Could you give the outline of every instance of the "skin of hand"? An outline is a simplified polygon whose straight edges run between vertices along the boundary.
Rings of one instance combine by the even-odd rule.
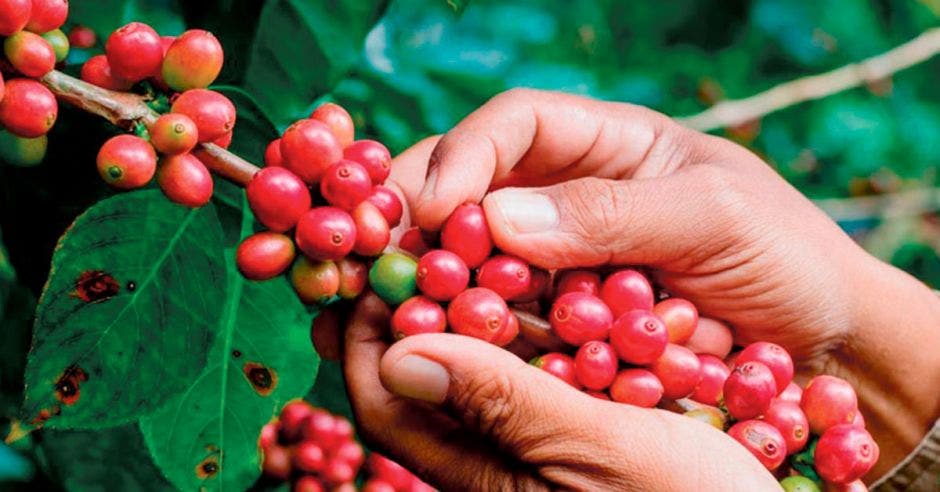
[[[498,248],[548,269],[609,264],[653,266],[657,281],[671,292],[694,302],[703,314],[732,324],[739,344],[763,339],[781,344],[793,354],[802,378],[822,372],[845,377],[856,387],[868,427],[880,445],[882,457],[870,479],[889,469],[913,448],[940,413],[940,354],[923,348],[940,346],[940,304],[932,292],[914,279],[866,254],[836,224],[752,153],[725,140],[688,130],[662,115],[643,108],[549,92],[513,90],[495,97],[442,137],[424,140],[396,158],[391,179],[417,225],[435,231],[458,204],[482,201]],[[748,491],[775,486],[771,477],[731,439],[680,416],[593,400],[534,371],[507,352],[455,335],[425,335],[409,338],[388,348],[380,335],[387,327],[388,310],[374,298],[365,300],[353,311],[343,350],[347,382],[361,428],[370,441],[444,486],[480,488],[537,484],[566,488],[604,488],[615,484],[631,488],[680,489],[733,476]],[[431,380],[439,382],[436,392],[421,393]],[[402,361],[419,361],[420,371]],[[486,375],[477,387],[476,370]]]

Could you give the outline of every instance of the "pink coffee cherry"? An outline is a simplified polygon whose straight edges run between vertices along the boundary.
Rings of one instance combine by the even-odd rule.
[[[274,232],[284,232],[293,228],[304,213],[311,209],[311,196],[305,184],[298,177],[288,170],[282,167],[267,167],[257,172],[247,186],[246,192],[249,205],[258,221]]]
[[[318,260],[338,260],[348,255],[352,250],[356,240],[356,227],[353,218],[343,210],[333,207],[318,207],[310,210],[300,217],[295,232],[295,240],[299,249],[309,257]]]
[[[669,333],[669,343],[686,344],[693,334],[698,324],[698,312],[694,304],[684,299],[678,298],[670,298],[657,303],[653,308],[653,312],[662,319],[666,326]]]
[[[840,424],[827,429],[821,436],[817,444],[814,454],[815,467],[820,476],[827,481],[838,484],[847,484],[859,479],[871,470],[879,458],[880,452],[879,448],[869,433],[864,429],[848,424]]]
[[[777,395],[775,399],[777,400],[790,402],[800,406],[803,390],[795,383],[791,381],[782,392]]]
[[[612,326],[610,334],[611,342],[621,360],[632,364],[643,365],[652,363],[662,355],[668,343],[668,334],[664,323],[655,315],[648,311],[634,310],[621,315]]]
[[[489,257],[493,247],[492,239],[483,209],[479,204],[469,203],[458,207],[444,223],[440,237],[442,248],[453,252],[462,258],[469,268],[477,268]]]
[[[798,405],[791,402],[775,399],[764,414],[763,420],[777,428],[786,442],[787,454],[793,454],[802,450],[806,445],[810,436],[809,424],[805,415]]]
[[[752,419],[761,416],[768,409],[773,398],[776,394],[776,385],[771,370],[759,362],[751,361],[736,365],[726,381],[723,391],[725,404],[730,414],[738,420]]]
[[[368,202],[362,202],[353,210],[351,215],[356,229],[356,237],[353,248],[354,253],[368,257],[379,256],[390,242],[390,229],[383,215],[374,205]]]
[[[669,343],[660,357],[650,365],[650,369],[662,383],[664,388],[664,397],[673,400],[686,397],[692,393],[702,378],[701,371],[701,363],[696,355],[686,348],[682,346]]]
[[[463,260],[457,254],[444,250],[433,250],[423,255],[418,262],[416,273],[416,283],[421,292],[434,300],[443,302],[451,300],[466,289],[469,283],[470,272]]]
[[[590,390],[599,391],[608,388],[612,383],[617,373],[618,365],[618,360],[613,348],[607,343],[595,340],[586,343],[580,347],[575,356],[575,375],[580,384]]]
[[[509,300],[519,303],[525,303],[537,301],[546,295],[551,286],[551,277],[549,272],[543,269],[529,265],[530,277],[531,277],[528,288],[524,292]]]
[[[752,361],[760,362],[769,368],[774,376],[778,392],[782,392],[793,379],[794,367],[792,359],[788,352],[782,347],[776,344],[768,342],[757,342],[749,345],[743,349],[736,360],[737,364]]]
[[[491,289],[505,299],[509,300],[526,293],[531,282],[531,274],[528,264],[518,257],[506,255],[497,255],[486,260],[479,268],[476,279],[478,286]]]
[[[555,295],[559,297],[567,293],[574,292],[583,292],[595,296],[599,296],[601,282],[599,274],[595,272],[584,270],[568,270],[557,274],[555,282]]]
[[[497,294],[491,290],[477,287],[466,290],[457,295],[451,302],[447,310],[447,319],[450,327],[456,333],[477,338],[492,343],[498,339],[502,341],[503,330],[511,329],[510,312],[504,300]]]
[[[713,406],[718,406],[720,400],[723,392],[724,385],[731,372],[722,360],[712,355],[704,354],[699,354],[698,357],[701,364],[701,370],[702,378],[691,396],[692,399],[698,402]]]
[[[379,142],[372,140],[358,140],[347,146],[344,150],[344,158],[361,164],[367,171],[373,184],[380,185],[384,183],[390,174],[391,166],[391,155],[387,148]]]
[[[567,383],[573,387],[580,389],[581,385],[577,380],[575,370],[575,362],[573,358],[565,354],[553,352],[544,354],[531,360],[530,364],[543,370]]]
[[[628,269],[616,272],[607,277],[602,284],[600,296],[614,313],[618,317],[629,311],[636,309],[651,311],[654,306],[654,293],[651,285],[646,277],[641,273],[635,270]]]
[[[609,392],[612,400],[618,402],[645,408],[654,408],[663,397],[664,387],[660,380],[649,370],[635,368],[633,369],[624,369],[618,373],[610,387]]]
[[[403,206],[397,194],[387,187],[383,185],[377,185],[373,187],[371,195],[366,199],[371,203],[377,207],[382,213],[390,227],[394,228],[400,224],[403,214]]]
[[[320,193],[329,204],[344,210],[350,211],[370,196],[372,192],[372,184],[366,169],[357,163],[346,160],[341,160],[327,168],[320,178]]]
[[[396,308],[391,320],[392,336],[397,340],[408,336],[425,333],[442,333],[446,330],[447,322],[445,311],[438,303],[424,296],[416,296],[407,300]]]
[[[691,337],[684,345],[697,354],[710,354],[723,359],[727,357],[733,346],[733,335],[730,328],[725,324],[719,321],[707,318],[699,317],[697,326],[693,332]]]
[[[843,379],[827,375],[820,375],[813,378],[803,390],[800,405],[806,415],[810,425],[811,432],[815,434],[821,434],[830,427],[841,424],[851,424],[855,419],[855,415],[858,411],[857,395],[851,385]]]
[[[776,470],[783,462],[787,454],[786,445],[782,435],[775,427],[765,422],[757,420],[744,420],[729,428],[728,435],[737,441],[763,464],[770,471]]]
[[[572,292],[563,295],[555,300],[550,313],[549,320],[553,330],[557,336],[567,343],[578,346],[592,340],[605,340],[608,336],[613,321],[611,311],[598,297],[582,292]]]

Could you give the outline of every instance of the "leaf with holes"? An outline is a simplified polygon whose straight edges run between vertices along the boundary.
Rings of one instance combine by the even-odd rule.
[[[153,414],[141,419],[141,428],[155,461],[172,483],[182,490],[244,490],[260,475],[260,455],[256,444],[262,426],[273,418],[288,400],[302,397],[315,381],[319,360],[310,340],[311,315],[299,300],[284,276],[262,282],[248,281],[234,268],[234,247],[229,252],[229,280],[231,288],[218,337],[211,350],[208,369],[181,395]],[[245,205],[242,226],[244,236],[250,233],[252,216]]]
[[[27,388],[24,409],[26,422],[62,428],[100,428],[127,422],[157,408],[190,385],[206,368],[207,354],[223,311],[226,289],[221,229],[213,206],[191,209],[170,203],[156,189],[119,195],[101,202],[77,218],[58,244],[52,263],[52,272],[40,301],[26,373]]]

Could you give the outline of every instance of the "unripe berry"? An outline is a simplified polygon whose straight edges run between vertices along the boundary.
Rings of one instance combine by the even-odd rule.
[[[266,148],[264,156],[264,162],[266,167],[275,167],[284,165],[280,149],[281,139],[279,138],[270,142]]]
[[[46,135],[34,138],[29,138],[19,137],[1,129],[0,132],[0,159],[11,165],[22,167],[30,167],[35,166],[41,163],[45,157],[48,145],[48,139]]]
[[[593,296],[599,296],[601,281],[598,273],[584,270],[571,270],[558,273],[555,282],[555,295],[558,297],[571,292],[581,292],[589,294]]]
[[[878,460],[880,453],[879,447],[866,430],[849,424],[841,424],[829,428],[821,435],[814,452],[814,465],[816,470],[822,478],[829,482],[840,484],[847,484],[859,479],[871,470]]]
[[[5,84],[4,96],[0,104],[0,123],[10,132],[20,137],[33,138],[45,135],[53,126],[57,118],[58,105],[55,97],[50,90],[37,81],[29,79],[12,79]]]
[[[319,121],[308,119],[296,122],[288,127],[281,139],[280,149],[284,166],[296,174],[307,184],[313,184],[318,182],[325,171],[331,166],[341,160],[343,155],[342,148],[339,142],[326,125]]]
[[[477,274],[477,286],[489,288],[508,301],[527,292],[531,281],[531,275],[528,263],[516,257],[507,255],[497,255],[486,260],[480,267]]]
[[[765,413],[762,419],[778,429],[786,442],[787,454],[793,454],[798,452],[803,449],[806,445],[810,436],[810,431],[808,422],[804,413],[797,404],[778,400],[774,400]]]
[[[543,370],[567,383],[573,387],[578,389],[582,388],[576,376],[575,362],[573,358],[565,354],[554,352],[541,355],[531,360],[530,364]]]
[[[492,343],[499,339],[510,323],[509,318],[511,314],[504,300],[496,293],[488,289],[478,287],[469,289],[456,296],[448,307],[447,314],[448,324],[455,333],[473,337]]]
[[[416,287],[416,276],[417,264],[411,257],[398,253],[385,253],[375,261],[369,273],[369,283],[375,293],[385,302],[392,305],[398,305],[415,295]]]
[[[468,203],[458,206],[445,222],[441,231],[441,243],[443,248],[453,252],[462,258],[469,268],[477,268],[489,257],[493,247],[492,239],[483,209],[480,205],[473,203]]]
[[[736,364],[727,380],[723,390],[724,402],[730,414],[738,420],[752,419],[763,415],[769,407],[773,398],[777,392],[772,372],[762,363],[754,361]]]
[[[444,250],[433,250],[423,255],[418,262],[416,276],[417,287],[427,296],[438,301],[449,301],[466,289],[469,283],[470,273],[468,268],[461,258],[454,253]]]
[[[266,280],[277,276],[284,272],[294,260],[295,252],[293,241],[287,236],[274,232],[266,231],[254,234],[244,239],[237,248],[236,255],[236,265],[246,278],[254,280]]]
[[[301,216],[297,224],[295,235],[297,245],[306,255],[314,259],[323,260],[337,260],[349,254],[352,250],[355,243],[357,234],[355,224],[352,217],[347,213],[335,207],[318,207],[310,210]]]
[[[358,297],[365,289],[368,283],[368,267],[361,261],[348,257],[336,261],[340,276],[340,281],[339,288],[337,293],[341,298],[349,300]]]
[[[206,205],[212,197],[214,185],[211,175],[203,163],[197,158],[189,153],[179,155],[167,156],[162,159],[157,174],[157,181],[164,194],[173,202],[189,207],[196,208]]]
[[[819,486],[812,480],[806,477],[799,475],[794,475],[785,478],[780,481],[780,485],[783,489],[784,492],[821,492]],[[862,490],[867,491],[867,487]],[[846,491],[838,491],[842,492]]]
[[[699,354],[698,357],[701,364],[701,370],[702,378],[691,396],[692,400],[712,406],[717,406],[722,395],[724,385],[730,374],[730,370],[721,359],[711,355],[705,355]]]
[[[367,199],[372,192],[372,184],[366,169],[354,161],[341,160],[328,168],[320,178],[320,193],[329,204],[345,210],[350,211]]]
[[[69,39],[60,29],[55,29],[42,34],[41,37],[49,43],[55,54],[55,59],[56,63],[61,63],[67,58],[70,48]]]
[[[788,352],[780,346],[769,342],[757,342],[749,345],[743,349],[736,359],[736,363],[739,364],[750,361],[755,361],[760,362],[769,368],[773,374],[778,392],[782,392],[792,380],[794,372],[794,367],[792,359]]]
[[[353,251],[361,256],[379,256],[390,242],[390,230],[384,217],[376,207],[368,202],[362,202],[352,211],[352,216],[356,229],[356,238]]]
[[[86,26],[76,25],[70,31],[68,35],[68,39],[71,46],[81,49],[85,49],[93,47],[97,42],[97,37],[94,31]]]
[[[318,444],[311,442],[301,442],[293,451],[292,462],[295,468],[303,472],[311,473],[320,471],[324,468],[326,461],[324,450]]]
[[[367,171],[371,179],[373,184],[378,185],[383,184],[389,176],[391,169],[391,155],[387,148],[379,142],[372,140],[359,140],[346,147],[343,152],[344,158],[361,164]]]
[[[295,175],[285,168],[279,167],[266,167],[257,172],[246,187],[246,194],[249,205],[259,222],[275,232],[284,232],[293,228],[303,214],[310,210],[312,201],[309,191],[304,183]]]
[[[590,390],[600,391],[609,387],[617,374],[618,364],[617,355],[609,344],[599,341],[589,341],[580,347],[575,356],[575,374],[581,385]]]
[[[192,89],[183,93],[173,102],[171,111],[175,113],[181,113],[187,116],[196,124],[199,134],[199,142],[211,142],[220,138],[233,130],[236,120],[236,109],[228,98],[217,92],[205,89]]]
[[[733,346],[733,336],[729,327],[723,323],[712,319],[700,317],[696,327],[690,338],[684,345],[697,354],[709,354],[724,359],[730,352]]]
[[[728,434],[759,460],[764,467],[771,471],[776,470],[782,463],[786,457],[786,447],[784,439],[778,430],[768,423],[757,420],[746,420],[737,423],[729,429]]]
[[[613,320],[609,308],[597,297],[581,292],[571,292],[556,299],[552,306],[549,318],[550,323],[555,334],[567,343],[578,346],[592,340],[605,340],[608,336]]]
[[[36,33],[45,33],[57,29],[63,25],[68,15],[68,0],[32,0],[32,7],[29,21],[26,26],[26,30]]]
[[[168,155],[176,155],[190,152],[198,142],[198,130],[194,122],[188,117],[182,114],[170,113],[159,117],[150,130],[151,138],[150,142],[158,152]]]
[[[664,389],[662,382],[651,372],[644,369],[633,368],[623,370],[618,373],[610,387],[609,392],[613,401],[645,408],[654,408],[663,397]]]
[[[372,188],[372,194],[366,199],[371,203],[377,207],[382,213],[391,228],[397,227],[400,223],[403,213],[403,206],[397,194],[387,187],[382,185],[377,185]]]
[[[416,296],[407,300],[396,309],[391,320],[392,335],[397,340],[409,336],[424,333],[442,333],[446,330],[447,324],[446,314],[439,304],[424,296]]]
[[[610,334],[611,342],[619,357],[626,362],[639,365],[651,364],[660,357],[666,349],[668,342],[668,335],[664,323],[655,315],[649,311],[635,310],[626,313],[616,319],[612,326]]]
[[[274,479],[281,481],[285,481],[289,478],[291,470],[291,456],[288,449],[279,445],[274,445],[262,451],[263,457],[262,469],[265,475]]]
[[[662,319],[666,325],[669,336],[670,343],[685,344],[692,336],[697,326],[698,320],[698,312],[694,304],[684,299],[678,298],[670,298],[657,303],[653,308],[653,312]]]
[[[21,30],[26,26],[30,19],[32,7],[31,0],[0,0],[0,36],[9,36]]]
[[[858,410],[857,395],[851,385],[843,379],[827,375],[820,375],[813,378],[803,390],[800,405],[807,417],[812,434],[821,434],[827,429],[836,425],[852,423]]]
[[[654,296],[652,286],[643,274],[635,270],[619,270],[607,277],[601,287],[600,296],[611,309],[615,316],[618,317],[627,312],[636,309],[649,311],[653,310]]]
[[[106,89],[118,91],[124,91],[129,90],[134,84],[115,75],[112,70],[105,55],[96,55],[87,60],[82,66],[80,77],[84,81],[99,87]]]
[[[295,262],[291,272],[291,281],[295,291],[303,303],[310,304],[325,302],[337,294],[339,286],[339,272],[334,262],[330,261],[314,262],[302,255]]]
[[[684,347],[669,343],[660,357],[650,365],[650,369],[663,384],[665,397],[673,400],[689,396],[701,380],[701,363],[696,355]]]
[[[328,102],[321,105],[309,116],[312,119],[320,121],[328,126],[342,147],[347,147],[354,142],[355,130],[353,121],[348,112],[341,106],[337,104]]]
[[[701,407],[692,409],[682,414],[685,416],[697,420],[713,427],[724,432],[727,422],[727,417],[721,410],[715,407],[707,406],[703,406]]]
[[[106,43],[105,50],[108,61],[114,74],[124,79],[134,82],[138,82],[151,76],[159,70],[163,61],[163,50],[160,37],[154,29],[147,25],[139,22],[132,22],[114,31],[109,37]]]
[[[213,34],[204,30],[194,29],[185,32],[176,38],[166,51],[161,70],[163,81],[172,89],[180,92],[198,88],[206,88],[215,81],[222,68],[224,57],[222,46]]]
[[[113,187],[126,190],[138,188],[147,184],[153,177],[156,169],[157,157],[151,145],[141,138],[131,135],[118,135],[107,140],[100,149],[97,155],[97,169],[103,180]]]

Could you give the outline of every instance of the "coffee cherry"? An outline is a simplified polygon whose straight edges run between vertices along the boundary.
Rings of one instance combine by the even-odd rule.
[[[574,292],[581,292],[589,294],[593,296],[599,296],[601,283],[599,273],[583,270],[569,270],[558,274],[556,278],[555,287],[555,295],[559,297],[567,293]]]
[[[581,385],[577,380],[574,359],[565,354],[553,352],[544,354],[531,360],[530,364],[547,372],[567,383],[574,388],[580,389]]]
[[[141,138],[131,135],[118,135],[107,140],[100,149],[97,155],[97,169],[103,180],[113,187],[126,190],[138,188],[146,185],[155,174],[157,157],[151,145]]]
[[[493,243],[483,209],[479,204],[468,203],[457,207],[444,224],[441,233],[442,248],[453,252],[462,258],[469,268],[477,268],[489,257],[493,247]]]
[[[773,398],[776,394],[776,385],[773,379],[773,375],[769,368],[760,362],[750,361],[740,364],[736,364],[725,383],[723,391],[725,405],[732,416],[739,420],[752,419],[764,414],[769,407]]]
[[[786,442],[787,455],[797,453],[805,447],[810,436],[809,424],[805,415],[797,404],[778,400],[774,400],[763,416],[763,420],[777,428]]]
[[[0,36],[9,36],[23,29],[30,20],[32,7],[31,0],[0,0]]]
[[[641,365],[650,364],[657,360],[664,352],[668,343],[668,335],[664,323],[655,315],[648,311],[635,310],[626,313],[621,316],[613,323],[610,334],[611,342],[619,357],[626,362]]]
[[[362,202],[352,211],[352,216],[356,229],[356,238],[353,249],[355,253],[364,256],[379,256],[390,242],[390,230],[384,217],[375,206],[367,202]]]
[[[794,475],[785,478],[779,482],[785,492],[821,492],[818,485],[812,480],[806,477],[798,475]]]
[[[367,460],[367,468],[373,476],[378,478],[390,484],[397,490],[406,490],[412,482],[413,476],[409,471],[397,463],[389,459],[378,453],[372,452]]]
[[[608,388],[612,383],[617,373],[618,365],[617,355],[609,344],[599,341],[589,341],[580,347],[575,356],[575,373],[578,381],[587,389],[598,391]]]
[[[520,331],[519,319],[510,311],[505,328],[490,342],[494,345],[506,348],[509,350],[509,345],[516,340]],[[526,353],[526,357],[519,357],[524,360],[533,356],[535,352],[534,346],[532,348],[533,353]],[[520,341],[521,345],[531,347],[526,341]]]
[[[273,445],[263,451],[263,458],[262,469],[265,475],[279,481],[285,481],[289,478],[291,471],[291,455],[287,448],[277,445]]]
[[[448,306],[447,313],[448,324],[455,333],[473,337],[492,343],[501,338],[502,333],[510,324],[509,318],[511,314],[504,300],[497,294],[489,289],[477,287],[466,290],[455,297]]]
[[[790,402],[800,406],[803,390],[795,383],[791,381],[786,387],[786,388],[775,397],[775,401],[781,401]]]
[[[651,284],[643,274],[635,270],[619,270],[607,277],[601,286],[600,297],[609,306],[616,317],[635,309],[650,311],[653,309],[654,295]]]
[[[284,272],[294,260],[295,252],[293,241],[287,235],[266,231],[254,234],[243,240],[238,247],[236,253],[236,265],[245,277],[252,280],[266,280],[277,276]]]
[[[113,32],[109,37],[105,46],[106,55],[113,73],[119,77],[135,83],[151,76],[159,70],[163,61],[163,50],[159,34],[154,29],[147,25],[139,22],[132,22]]]
[[[302,438],[303,427],[312,414],[313,410],[311,406],[302,400],[297,400],[286,404],[279,415],[280,435],[281,441],[286,444],[294,444]]]
[[[701,363],[696,355],[684,347],[669,343],[662,355],[648,367],[663,384],[665,397],[673,400],[685,397],[692,393],[701,380]]]
[[[164,80],[162,70],[162,62],[161,64],[161,68],[154,73],[151,77],[156,87],[164,91],[170,91],[169,87]],[[160,42],[164,59],[169,48],[176,40],[176,36],[160,36]]]
[[[320,178],[320,192],[324,199],[332,205],[348,211],[352,210],[359,204],[367,199],[372,191],[372,184],[365,168],[354,162],[346,160],[341,160],[328,168]]]
[[[302,430],[302,435],[304,440],[314,442],[318,444],[324,449],[328,451],[334,448],[338,443],[341,436],[338,432],[338,424],[341,420],[323,409],[316,408],[311,411],[309,416],[304,422]]]
[[[722,395],[724,385],[727,379],[730,374],[730,370],[721,359],[711,355],[703,355],[699,354],[698,357],[701,364],[701,370],[702,378],[692,394],[691,399],[698,402],[717,407]]]
[[[48,143],[48,139],[46,135],[34,138],[27,138],[19,137],[1,129],[0,132],[0,159],[11,165],[22,167],[32,167],[40,164],[43,160],[46,154]]]
[[[52,48],[55,54],[55,63],[61,63],[66,59],[69,54],[70,46],[68,38],[60,29],[55,29],[41,34],[41,36]]]
[[[633,368],[620,371],[615,378],[610,387],[609,392],[612,400],[618,402],[645,408],[654,408],[663,397],[664,389],[662,382],[649,370]]]
[[[57,118],[58,105],[52,92],[39,82],[29,79],[14,79],[6,82],[3,99],[0,103],[0,123],[10,132],[20,137],[33,138],[45,135],[53,126]]]
[[[257,172],[247,186],[246,191],[248,203],[256,218],[266,227],[276,232],[284,232],[294,227],[298,221],[311,207],[311,198],[310,193],[305,184],[295,175],[285,168],[279,167],[266,167]]]
[[[857,395],[851,385],[843,379],[827,375],[820,375],[813,378],[803,390],[800,405],[807,417],[811,432],[815,434],[821,434],[830,427],[841,424],[849,424],[853,422],[858,411]]]
[[[357,232],[353,218],[346,212],[334,207],[316,207],[304,213],[298,220],[295,233],[296,245],[310,258],[320,260],[337,260],[346,256],[351,252],[356,240]]]
[[[411,254],[418,257],[422,256],[431,250],[431,247],[425,238],[423,233],[418,227],[412,227],[404,232],[399,239],[399,247]]]
[[[355,130],[353,121],[348,112],[341,106],[337,104],[328,102],[321,105],[310,115],[311,119],[320,121],[328,126],[342,147],[347,147],[354,142]]]
[[[352,481],[355,477],[355,470],[349,464],[344,461],[334,459],[329,461],[322,473],[322,477],[331,484],[343,484]]]
[[[29,31],[41,34],[57,29],[63,25],[68,15],[68,0],[32,0],[31,12],[29,21],[25,27]]]
[[[470,275],[469,270],[461,258],[454,253],[444,250],[433,250],[422,256],[417,265],[416,281],[418,287],[424,294],[433,299],[442,302],[451,300],[468,287]]]
[[[555,334],[564,341],[570,344],[578,346],[592,340],[605,340],[608,336],[613,321],[611,312],[599,298],[583,292],[571,292],[556,299],[550,311],[549,321]]]
[[[300,256],[294,263],[291,273],[291,281],[295,291],[302,302],[306,304],[312,304],[325,302],[337,294],[339,286],[339,273],[338,269],[333,261],[312,261],[304,256]]]
[[[325,490],[318,477],[308,475],[297,478],[292,487],[292,492],[322,492]]]
[[[397,305],[414,296],[416,289],[416,276],[417,264],[411,257],[398,253],[385,253],[375,261],[369,273],[369,283],[375,293],[388,304]]]
[[[372,192],[366,200],[377,207],[382,213],[391,228],[397,227],[400,223],[403,213],[403,206],[397,194],[387,187],[382,185],[377,185],[372,188]]]
[[[783,438],[778,430],[768,423],[757,420],[744,420],[736,424],[729,429],[728,434],[759,460],[764,467],[771,471],[776,470],[782,463],[786,456],[786,446]]]
[[[97,42],[97,37],[94,31],[86,26],[76,25],[69,31],[68,38],[70,45],[80,49],[87,49],[93,47]]]
[[[198,142],[198,130],[194,122],[188,117],[182,114],[170,113],[159,117],[150,130],[151,138],[150,142],[158,152],[168,155],[176,155],[190,152]]]
[[[549,272],[543,269],[529,265],[530,276],[530,280],[528,288],[524,292],[509,300],[518,303],[527,303],[537,301],[546,295],[551,285],[551,276]]]
[[[396,488],[384,480],[374,478],[365,482],[363,487],[362,492],[396,492]]]
[[[733,346],[733,336],[729,327],[723,323],[712,319],[700,317],[696,327],[690,338],[684,345],[697,354],[710,354],[723,359],[729,354]]]
[[[217,139],[212,141],[211,143],[220,147],[224,149],[228,149],[231,144],[233,140],[233,132],[231,131],[221,137]]]
[[[346,147],[343,152],[344,158],[361,164],[367,171],[371,179],[373,184],[378,185],[383,184],[389,176],[391,168],[391,156],[387,148],[379,142],[372,140],[359,140]]]
[[[349,300],[354,299],[360,295],[366,288],[368,281],[368,267],[361,261],[348,257],[336,261],[340,276],[340,281],[339,288],[337,293],[341,298]]]
[[[424,296],[416,296],[407,300],[396,309],[391,320],[392,335],[397,340],[409,336],[424,333],[442,333],[446,330],[447,324],[446,314],[439,304]]]
[[[865,420],[861,412],[859,410],[856,414],[855,418],[852,423],[854,426],[862,428],[866,428],[866,425]]]
[[[697,310],[693,304],[685,299],[677,298],[670,298],[657,303],[653,308],[653,312],[662,319],[666,326],[669,333],[669,339],[670,343],[685,344],[691,337],[697,326],[698,320],[698,314]]]
[[[326,460],[324,451],[318,444],[311,442],[301,442],[293,451],[293,466],[302,472],[312,473],[320,471],[324,468]]]
[[[168,198],[175,203],[189,207],[196,208],[206,205],[212,197],[214,185],[211,175],[203,163],[197,158],[191,154],[180,154],[162,158],[157,174],[157,180],[161,189]]]
[[[176,38],[167,50],[162,62],[161,72],[165,83],[172,89],[180,92],[198,88],[206,88],[215,81],[222,68],[224,56],[222,46],[213,34],[204,30],[194,29],[185,32]]]
[[[84,81],[99,87],[106,89],[118,91],[124,91],[128,90],[132,87],[133,83],[116,76],[112,71],[105,55],[96,55],[87,60],[82,66],[80,77]]]
[[[357,470],[363,464],[365,457],[362,447],[352,439],[351,433],[336,448],[333,453],[334,459],[343,461],[350,465],[353,469]],[[339,419],[338,423],[345,423],[351,432],[351,427],[345,419]]]
[[[182,93],[173,103],[171,109],[172,113],[181,113],[189,117],[197,125],[200,143],[211,142],[220,138],[233,129],[236,121],[236,109],[228,98],[217,92],[205,89],[193,89]]]
[[[309,119],[296,122],[286,129],[281,140],[280,148],[284,166],[292,171],[308,184],[313,184],[319,181],[324,172],[331,166],[341,160],[343,155],[342,148],[339,142],[330,130],[328,126],[319,121]]]
[[[531,274],[528,264],[517,257],[506,255],[497,255],[486,260],[480,267],[476,277],[477,285],[494,291],[504,299],[509,300],[526,293],[531,281]]]
[[[275,167],[284,165],[280,149],[281,139],[279,138],[270,142],[266,148],[264,156],[264,162],[266,167]]]
[[[829,428],[821,435],[814,452],[815,469],[824,480],[839,484],[846,484],[857,480],[869,472],[879,458],[880,451],[878,446],[866,430],[846,423]]]
[[[794,367],[792,359],[788,352],[780,346],[769,342],[757,342],[749,345],[743,349],[736,360],[737,364],[752,361],[760,362],[769,368],[773,374],[778,392],[783,391],[792,380],[794,372]]]
[[[266,449],[276,444],[278,439],[279,428],[277,423],[272,422],[264,425],[261,430],[258,441],[259,448]]]

